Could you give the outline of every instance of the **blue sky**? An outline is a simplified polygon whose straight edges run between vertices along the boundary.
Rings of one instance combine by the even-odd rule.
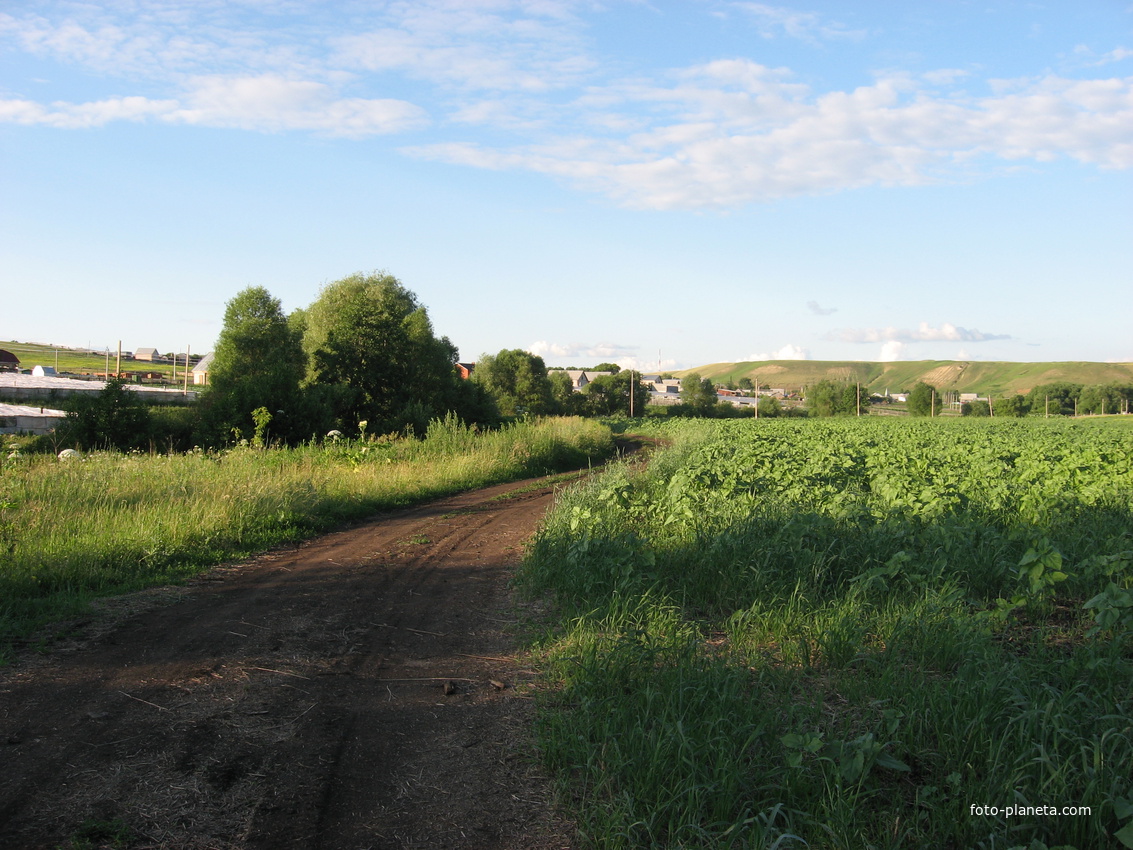
[[[639,368],[686,368],[721,361],[780,358],[1133,361],[1133,0],[1054,2],[824,2],[488,0],[389,2],[274,0],[16,2],[0,7],[0,338],[78,346],[210,350],[221,328],[225,302],[247,286],[265,286],[289,310],[311,304],[323,285],[357,271],[386,270],[412,289],[466,361],[505,348],[525,348],[562,367],[611,360]]]

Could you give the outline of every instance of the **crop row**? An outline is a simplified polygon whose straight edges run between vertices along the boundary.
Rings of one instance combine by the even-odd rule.
[[[585,830],[601,846],[955,847],[1132,846],[1133,695],[1128,689],[1133,626],[1133,441],[1129,430],[1084,423],[834,420],[814,421],[675,423],[662,434],[674,443],[646,468],[618,467],[563,497],[530,551],[522,577],[528,588],[555,593],[564,623],[545,647],[551,681],[541,716],[543,753],[577,803]],[[1018,817],[972,813],[1007,805],[1089,808],[1089,814]]]

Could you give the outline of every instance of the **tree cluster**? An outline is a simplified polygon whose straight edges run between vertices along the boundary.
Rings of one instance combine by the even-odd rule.
[[[1064,415],[1113,414],[1133,409],[1133,386],[1113,383],[1105,385],[1085,385],[1060,382],[1036,386],[1024,397],[1030,412],[1037,415]]]
[[[459,353],[446,337],[436,337],[425,308],[397,278],[383,272],[355,274],[324,286],[313,304],[285,316],[279,300],[262,287],[248,287],[229,302],[202,403],[200,430],[203,442],[213,445],[244,439],[258,444],[270,441],[295,442],[337,430],[347,433],[384,433],[412,430],[423,433],[430,420],[451,411],[468,421],[493,421],[497,412],[485,393],[457,377],[453,367]]]
[[[635,415],[644,415],[650,391],[640,380],[640,373],[630,370],[622,370],[616,364],[606,363],[585,371],[611,373],[598,375],[580,392],[575,392],[566,370],[548,370],[541,357],[519,349],[505,349],[494,355],[480,355],[471,381],[485,390],[495,403],[500,413],[505,416],[540,415],[578,415],[601,416],[629,415],[632,409]]]
[[[856,415],[863,409],[868,410],[868,394],[864,395],[858,384],[823,380],[808,388],[805,397],[807,407],[811,415],[821,417]]]
[[[1065,416],[1122,413],[1133,409],[1133,385],[1110,384],[1106,385],[1085,385],[1063,382],[1055,382],[1034,387],[1027,395],[1015,394],[988,401],[979,400],[965,403],[961,408],[962,415],[970,416],[1023,417],[1028,415],[1045,416]]]

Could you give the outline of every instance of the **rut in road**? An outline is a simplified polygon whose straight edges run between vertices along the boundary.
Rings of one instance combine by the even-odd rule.
[[[517,608],[508,586],[523,547],[553,499],[553,483],[545,480],[494,487],[376,518],[368,523],[210,573],[187,586],[138,595],[151,602],[93,638],[0,673],[0,847],[57,847],[77,836],[127,835],[125,846],[175,848],[397,848],[427,847],[564,848],[573,846],[573,830],[553,810],[530,743],[532,705],[523,688],[532,675],[515,656]]]

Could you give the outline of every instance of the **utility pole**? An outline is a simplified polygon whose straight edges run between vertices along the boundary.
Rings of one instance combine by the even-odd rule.
[[[633,369],[630,369],[629,378],[630,378],[629,385],[629,407],[630,419],[634,418],[634,381],[633,379],[634,373]]]
[[[189,368],[189,357],[190,347],[187,343],[186,348],[186,354],[184,374],[184,387],[183,394],[187,395],[188,388]],[[175,362],[176,358],[174,358]]]
[[[117,378],[121,373],[121,366],[120,368],[122,352],[121,341],[119,339],[117,348],[116,369],[115,377]]]

